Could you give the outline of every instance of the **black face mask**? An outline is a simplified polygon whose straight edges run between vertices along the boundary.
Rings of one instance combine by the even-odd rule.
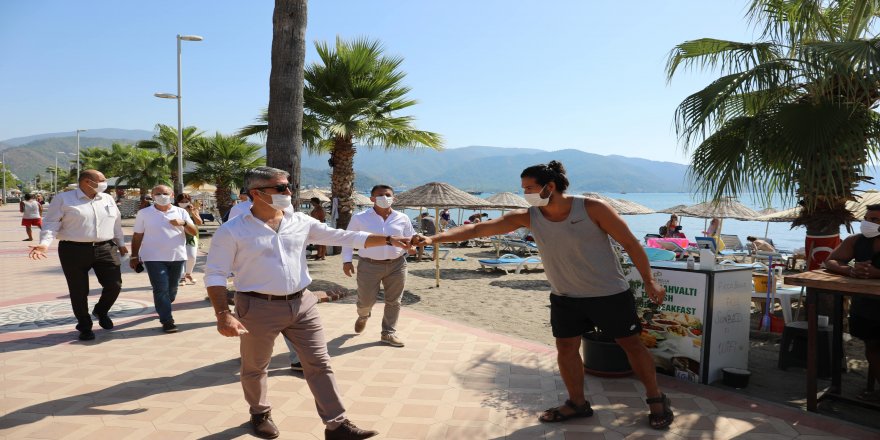
[[[675,229],[675,231],[680,232],[682,230],[682,226],[677,226]]]

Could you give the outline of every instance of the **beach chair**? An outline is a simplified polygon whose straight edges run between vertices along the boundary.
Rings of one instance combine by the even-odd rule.
[[[726,249],[734,251],[740,251],[747,250],[740,239],[737,235],[724,234],[720,234],[720,237],[725,246]]]
[[[538,254],[538,249],[537,244],[523,240],[506,238],[502,242],[502,250],[519,254],[528,255]]]
[[[513,254],[506,254],[497,259],[484,259],[478,260],[482,269],[487,270],[493,270],[498,269],[503,270],[508,274],[512,269],[516,274],[520,274],[523,269],[528,270],[536,269],[542,266],[542,261],[540,257],[534,256],[523,258]]]
[[[718,254],[717,247],[717,243],[713,237],[695,237],[697,244],[699,249],[706,249],[710,250],[714,254]]]
[[[668,250],[660,249],[656,248],[644,247],[645,253],[647,254],[649,261],[673,261],[677,258],[675,252]]]
[[[650,238],[664,238],[662,235],[649,233],[644,236],[644,241],[647,245],[649,237]]]
[[[438,250],[438,255],[440,259],[444,259],[445,260],[448,255],[451,249],[447,248],[440,247]],[[433,255],[434,248],[430,245],[426,246],[425,247],[425,253],[430,254],[428,255]]]

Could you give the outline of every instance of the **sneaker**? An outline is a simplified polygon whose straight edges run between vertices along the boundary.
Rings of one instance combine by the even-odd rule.
[[[369,318],[370,317],[358,317],[355,323],[354,330],[358,334],[362,333],[365,328],[367,322]]]
[[[114,325],[113,321],[109,318],[108,314],[104,314],[100,315],[96,313],[92,313],[98,319],[100,327],[107,330],[112,329]]]
[[[85,331],[81,331],[78,337],[78,339],[83,341],[94,340],[95,338],[95,333],[91,330],[87,330]]]
[[[394,333],[389,333],[387,334],[382,334],[381,341],[387,344],[397,347],[403,347],[404,345],[403,341]]]
[[[250,421],[255,435],[260,438],[271,439],[277,438],[280,434],[278,429],[271,417],[271,411],[261,414],[253,414]]]
[[[361,429],[354,425],[350,420],[346,419],[339,427],[333,430],[325,429],[325,440],[355,440],[371,438],[379,434],[377,431],[370,431]]]
[[[299,372],[304,371],[304,369],[301,362],[291,363],[291,370],[294,371]]]
[[[175,325],[174,321],[169,321],[162,324],[162,330],[166,333],[173,333],[178,331],[178,327]]]

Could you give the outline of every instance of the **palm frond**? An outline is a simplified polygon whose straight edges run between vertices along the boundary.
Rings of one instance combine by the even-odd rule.
[[[674,47],[668,57],[666,67],[667,81],[670,81],[679,68],[692,68],[696,67],[717,69],[723,74],[747,70],[757,65],[779,58],[779,48],[771,42],[746,43],[708,38],[703,38],[697,40],[687,41]]]

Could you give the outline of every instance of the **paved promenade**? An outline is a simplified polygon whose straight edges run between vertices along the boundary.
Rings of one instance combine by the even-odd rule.
[[[117,328],[108,332],[95,325],[96,341],[79,342],[54,244],[46,261],[29,261],[16,206],[0,207],[0,406],[0,439],[217,439],[250,438],[247,409],[238,380],[238,340],[219,336],[202,284],[183,287],[174,306],[180,333],[163,335],[154,310],[146,274],[123,270],[123,292],[111,313]],[[495,334],[404,309],[399,327],[407,347],[394,348],[378,343],[381,307],[377,307],[363,335],[353,334],[355,307],[350,300],[320,304],[336,375],[350,418],[362,427],[380,430],[382,439],[556,439],[798,439],[803,440],[880,438],[880,433],[840,421],[744,397],[712,387],[694,385],[663,377],[661,383],[673,402],[677,417],[670,431],[658,432],[647,428],[641,385],[631,379],[600,379],[587,376],[588,395],[597,413],[591,418],[565,424],[540,424],[537,413],[566,399],[555,365],[555,352],[551,347]],[[279,338],[271,366],[269,389],[275,419],[285,439],[323,439],[323,431],[303,376],[290,373],[285,345]],[[92,299],[100,289],[92,277]]]

